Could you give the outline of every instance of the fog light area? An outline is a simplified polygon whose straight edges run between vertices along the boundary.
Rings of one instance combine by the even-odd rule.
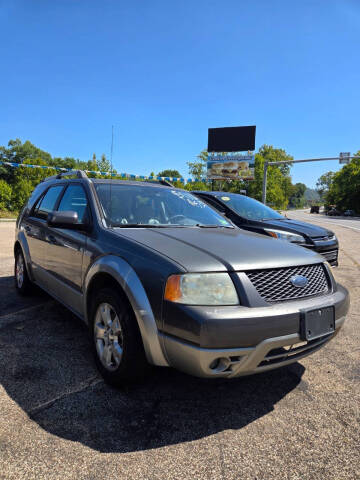
[[[215,359],[210,363],[209,367],[212,371],[217,372],[222,372],[228,369],[228,368],[231,363],[230,358],[226,357],[223,357]]]

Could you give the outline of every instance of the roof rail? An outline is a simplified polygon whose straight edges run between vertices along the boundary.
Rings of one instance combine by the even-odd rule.
[[[76,175],[77,178],[88,178],[87,174],[84,171],[80,170],[70,170],[68,171],[59,173],[55,175],[48,177],[47,177],[43,180],[44,182],[47,181],[56,179],[60,179],[65,176],[69,176]]]

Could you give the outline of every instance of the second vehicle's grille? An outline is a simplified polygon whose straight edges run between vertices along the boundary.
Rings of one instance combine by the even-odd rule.
[[[330,241],[334,240],[335,236],[333,235],[329,235],[331,236],[324,236],[312,237],[312,239],[315,243],[319,242]]]
[[[246,272],[247,276],[253,284],[260,295],[268,302],[277,302],[295,299],[324,294],[329,291],[329,285],[326,273],[322,264],[314,264],[316,265],[259,270]],[[307,285],[300,287],[295,286],[291,281],[292,277],[299,276],[299,275],[307,278]]]
[[[320,253],[329,261],[332,261],[337,260],[338,252],[338,250],[332,250],[330,251],[325,251]]]

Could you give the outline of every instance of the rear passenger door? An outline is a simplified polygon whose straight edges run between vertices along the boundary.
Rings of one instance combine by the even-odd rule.
[[[59,228],[47,226],[45,238],[46,238],[46,256],[47,270],[51,277],[49,280],[49,286],[56,296],[66,303],[76,311],[81,310],[82,302],[81,298],[82,280],[82,266],[83,254],[87,241],[88,232],[80,228],[87,224],[88,227],[91,221],[88,199],[85,191],[83,187],[80,183],[70,183],[66,188],[60,200],[56,210],[61,211],[73,211],[77,212],[80,229],[69,228]]]
[[[63,185],[58,185],[54,186],[51,186],[37,201],[27,217],[23,221],[24,230],[29,249],[33,274],[36,281],[42,283],[47,280],[45,278],[46,262],[46,242],[45,235],[47,226],[46,223],[48,213],[54,210],[62,192],[64,187]]]

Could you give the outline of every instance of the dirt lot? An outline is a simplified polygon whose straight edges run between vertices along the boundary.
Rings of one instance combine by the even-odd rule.
[[[86,327],[64,308],[44,294],[24,299],[18,296],[14,290],[12,276],[13,265],[12,252],[14,224],[0,222],[0,412],[0,479],[108,479],[262,479],[360,479],[360,436],[359,431],[360,409],[360,276],[360,232],[332,224],[341,242],[340,265],[334,274],[351,292],[351,310],[344,328],[333,342],[320,351],[296,364],[271,373],[229,381],[209,381],[196,379],[168,369],[156,369],[142,385],[117,391],[104,384],[97,373],[90,355]]]

